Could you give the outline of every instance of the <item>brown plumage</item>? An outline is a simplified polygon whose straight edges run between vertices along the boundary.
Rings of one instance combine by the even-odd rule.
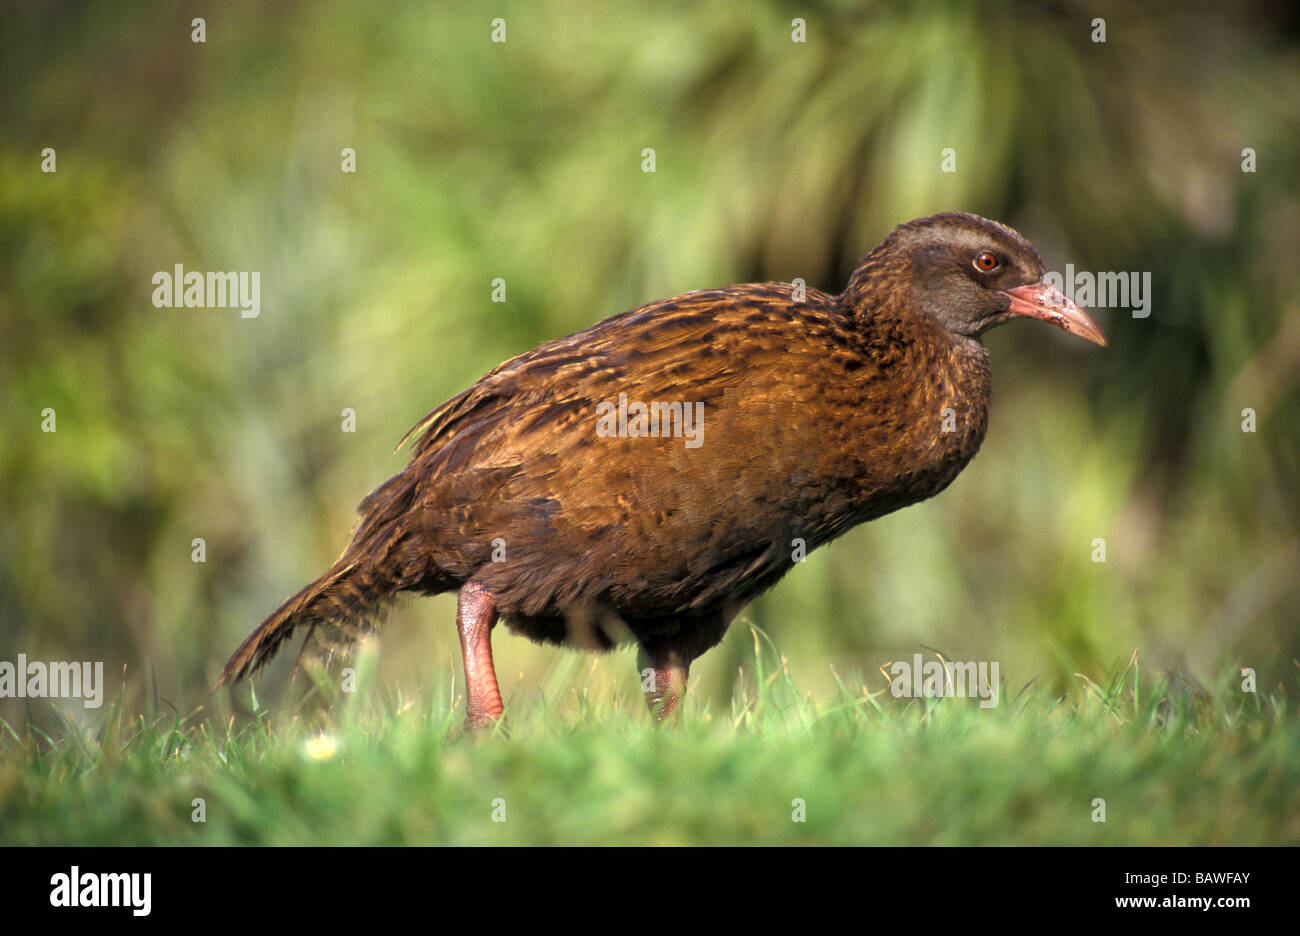
[[[903,224],[862,261],[839,297],[782,283],[749,284],[689,293],[632,310],[513,358],[429,414],[407,435],[420,435],[408,466],[365,498],[352,542],[329,571],[283,604],[242,644],[225,667],[218,686],[258,668],[300,627],[327,644],[346,643],[373,625],[373,613],[398,592],[460,591],[458,623],[466,665],[468,724],[490,724],[502,715],[488,639],[497,618],[531,639],[601,649],[631,639],[657,674],[648,700],[660,717],[676,710],[690,662],[719,641],[738,610],[792,568],[798,539],[808,552],[858,524],[939,493],[973,457],[985,436],[991,373],[980,333],[1017,314],[1040,318],[1104,345],[1102,332],[1086,313],[1042,282],[1043,266],[1032,246],[1015,231],[977,216],[949,213]],[[657,404],[653,426],[634,404]]]

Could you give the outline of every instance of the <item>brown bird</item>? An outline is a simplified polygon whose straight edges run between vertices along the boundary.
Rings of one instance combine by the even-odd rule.
[[[425,417],[406,436],[421,434],[408,465],[361,501],[360,524],[346,550],[328,572],[282,604],[232,655],[217,687],[259,668],[300,627],[309,633],[303,648],[345,645],[375,626],[375,612],[396,593],[459,591],[457,621],[466,674],[468,727],[491,725],[503,714],[489,640],[497,619],[533,640],[601,650],[634,640],[653,675],[646,699],[660,719],[677,710],[692,660],[719,642],[738,611],[792,568],[798,556],[867,521],[934,495],[946,487],[977,452],[986,432],[991,377],[982,332],[1017,315],[1041,319],[1105,347],[1106,339],[1093,318],[1043,280],[1044,267],[1030,242],[1006,226],[969,214],[943,213],[901,225],[859,263],[839,297],[782,283],[745,284],[688,293],[627,312],[508,360]]]

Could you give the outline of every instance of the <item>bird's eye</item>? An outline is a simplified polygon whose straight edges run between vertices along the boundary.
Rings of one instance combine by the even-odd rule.
[[[974,260],[974,264],[977,269],[983,272],[989,272],[997,268],[999,264],[998,258],[992,253],[987,251],[979,254]]]

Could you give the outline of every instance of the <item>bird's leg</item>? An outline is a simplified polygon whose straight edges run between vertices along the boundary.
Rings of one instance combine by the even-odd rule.
[[[472,729],[492,726],[502,718],[503,706],[494,669],[490,641],[491,630],[496,620],[496,607],[491,595],[480,583],[468,582],[460,590],[458,596],[457,624],[462,651],[466,682],[467,710],[465,728]]]
[[[638,651],[638,670],[648,707],[658,722],[671,721],[676,724],[680,719],[680,702],[685,693],[690,661],[684,659],[675,651],[649,650],[643,647]]]

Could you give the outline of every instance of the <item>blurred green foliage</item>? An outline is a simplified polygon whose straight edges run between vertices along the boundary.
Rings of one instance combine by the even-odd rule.
[[[1009,682],[1062,685],[1073,671],[1098,672],[1137,648],[1148,663],[1201,677],[1246,665],[1275,685],[1297,655],[1300,306],[1296,260],[1300,82],[1295,15],[1284,6],[966,3],[593,4],[502,2],[489,13],[474,4],[224,3],[207,11],[207,43],[191,42],[190,9],[163,4],[38,5],[6,13],[0,83],[0,658],[103,659],[130,701],[188,709],[204,700],[221,661],[274,605],[324,569],[345,545],[359,499],[403,464],[390,449],[412,423],[505,358],[648,300],[737,281],[796,278],[838,293],[857,258],[900,222],[944,209],[969,210],[1013,224],[1037,244],[1050,268],[1151,272],[1151,317],[1101,310],[1109,351],[1025,322],[990,334],[996,393],[985,450],[942,497],[856,530],[809,560],[745,615],[771,633],[810,690],[928,646],[960,659],[999,659]],[[450,595],[401,606],[385,630],[381,670],[389,684],[420,685],[458,659]],[[518,704],[537,691],[632,679],[631,656],[583,657],[501,635],[496,647],[503,688]],[[151,276],[180,262],[188,269],[261,271],[262,313],[153,307]],[[735,632],[694,669],[694,691],[718,703],[730,697],[747,638]],[[490,42],[492,16],[507,20],[507,42]],[[357,149],[357,173],[340,172],[342,148]],[[42,148],[56,148],[58,172],[40,172]],[[492,278],[506,279],[508,303],[490,302]],[[807,19],[807,43],[791,42],[793,18]],[[943,148],[956,150],[957,172],[939,171]],[[1090,41],[1096,16],[1107,18],[1106,43]],[[279,662],[262,690],[272,692],[291,664]],[[1241,431],[1243,408],[1257,411],[1258,432]],[[1241,171],[1243,147],[1257,151],[1257,172]],[[340,431],[343,409],[357,411],[356,433]],[[40,431],[45,408],[57,411],[57,433]],[[206,540],[206,563],[190,561],[194,538]],[[643,148],[655,148],[656,173],[641,171]],[[1092,562],[1094,538],[1106,539],[1107,562]]]

